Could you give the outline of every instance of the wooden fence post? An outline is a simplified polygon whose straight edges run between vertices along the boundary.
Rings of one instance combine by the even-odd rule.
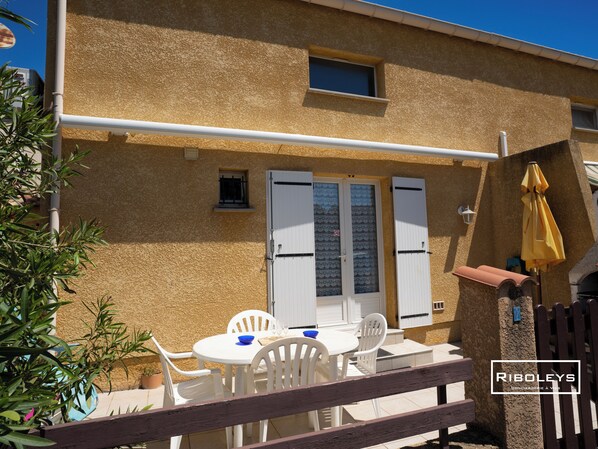
[[[535,325],[537,354],[538,358],[542,360],[550,360],[553,358],[550,346],[550,339],[551,333],[548,313],[545,306],[540,305],[535,308],[535,315],[536,327]],[[552,395],[542,395],[540,398],[542,411],[543,435],[544,449],[559,449],[556,432],[555,407]],[[552,373],[551,366],[545,362],[539,365],[539,374],[544,377]]]

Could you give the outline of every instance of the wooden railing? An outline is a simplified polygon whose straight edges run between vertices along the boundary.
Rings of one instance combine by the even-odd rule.
[[[199,404],[178,406],[41,428],[40,435],[55,442],[54,448],[100,449],[141,442],[165,439],[171,436],[207,431],[230,426],[293,414],[380,397],[434,387],[438,390],[438,405],[411,412],[278,439],[248,446],[253,448],[342,449],[361,448],[440,429],[441,446],[448,448],[448,427],[470,422],[474,419],[474,403],[469,399],[446,404],[446,384],[472,379],[472,363],[470,358],[393,371],[332,383],[320,384],[267,394],[253,395]]]
[[[587,303],[585,312],[581,302],[574,302],[569,309],[557,303],[550,312],[543,306],[537,306],[535,312],[535,323],[537,354],[538,360],[579,360],[580,364],[579,394],[577,399],[580,433],[576,434],[573,397],[570,393],[558,395],[562,438],[557,438],[554,395],[540,395],[544,444],[545,449],[567,448],[596,448],[598,432],[592,425],[592,406],[598,411],[596,400],[596,385],[598,385],[598,373],[596,369],[598,365],[598,302],[591,300]],[[572,372],[569,366],[563,368],[562,364],[554,364],[538,363],[539,374],[543,378],[552,373],[567,374]],[[572,392],[570,384],[564,381],[559,383],[559,391],[566,393]]]

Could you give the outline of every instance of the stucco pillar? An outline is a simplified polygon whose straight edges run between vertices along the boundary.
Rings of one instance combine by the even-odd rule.
[[[476,419],[474,424],[501,439],[506,449],[542,449],[541,414],[537,380],[520,382],[511,380],[492,383],[491,366],[493,360],[535,360],[536,356],[532,299],[531,295],[534,281],[525,276],[486,266],[477,268],[461,267],[453,274],[459,277],[463,356],[473,359],[474,375],[472,380],[465,383],[465,397],[474,400],[476,405]],[[534,377],[538,374],[536,362],[526,363],[493,363],[495,378],[497,372],[511,375],[524,373]],[[518,322],[513,307],[519,307],[521,314]],[[520,394],[526,391],[535,394]]]

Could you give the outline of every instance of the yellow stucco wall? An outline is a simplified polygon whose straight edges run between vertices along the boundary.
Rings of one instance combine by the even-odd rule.
[[[549,308],[557,302],[569,305],[571,297],[571,289],[569,285],[569,272],[586,253],[594,243],[597,237],[595,218],[590,189],[578,144],[573,141],[565,141],[511,156],[493,163],[489,171],[492,199],[491,217],[494,223],[494,245],[493,252],[495,266],[500,266],[501,261],[520,252],[522,236],[520,230],[524,209],[518,204],[514,205],[512,201],[521,197],[520,182],[526,171],[528,162],[536,161],[543,172],[549,184],[546,194],[546,199],[557,224],[562,234],[566,260],[541,275],[541,290],[542,302]]]
[[[415,338],[424,341],[444,341],[459,338],[457,318],[457,287],[451,272],[472,256],[469,246],[471,231],[456,213],[458,204],[469,204],[477,208],[477,197],[484,180],[485,168],[478,162],[458,163],[439,161],[431,165],[421,161],[417,163],[395,156],[388,160],[367,160],[367,155],[351,154],[352,158],[315,157],[303,151],[301,156],[274,148],[270,151],[254,152],[214,149],[200,150],[198,161],[184,161],[182,147],[176,146],[137,144],[133,140],[153,140],[141,137],[129,138],[125,145],[120,138],[91,140],[96,135],[85,140],[65,139],[65,148],[72,149],[75,145],[92,151],[86,162],[90,167],[85,176],[74,180],[75,188],[63,191],[63,223],[76,221],[78,216],[97,217],[106,228],[106,239],[111,245],[99,249],[93,258],[98,268],[89,271],[77,288],[78,298],[91,298],[99,294],[112,294],[128,324],[152,329],[167,347],[187,348],[200,337],[224,331],[228,320],[239,311],[250,308],[267,309],[266,248],[266,169],[311,170],[315,176],[336,176],[342,178],[354,175],[380,181],[385,272],[386,310],[389,322],[396,325],[396,292],[392,204],[389,182],[392,176],[420,177],[426,180],[433,287],[433,298],[446,300],[446,310],[435,314],[436,326],[427,332],[413,331]],[[220,213],[213,210],[218,201],[218,172],[222,167],[248,170],[249,196],[254,212]],[[80,314],[82,306],[76,302],[67,307],[59,320],[60,331],[72,338],[81,330],[72,318]],[[481,259],[484,252],[476,249]]]
[[[496,152],[499,131],[507,131],[511,153],[571,138],[570,100],[598,102],[598,72],[444,35],[292,0],[261,0],[257,1],[217,0],[187,2],[176,8],[168,1],[99,2],[78,0],[69,2],[65,107],[66,113],[300,133],[386,141]],[[309,48],[331,49],[381,60],[388,105],[307,93]],[[598,158],[598,147],[594,136],[578,132],[573,137],[586,143],[583,156]]]
[[[595,135],[571,130],[570,99],[598,102],[598,72],[444,35],[291,0],[208,0],[182,3],[175,8],[166,0],[93,1],[71,0],[67,20],[65,113],[73,114],[287,132],[482,151],[497,153],[499,131],[507,131],[511,153],[571,138],[579,140],[583,159],[598,160],[598,139]],[[244,308],[267,308],[265,242],[266,232],[265,171],[269,169],[310,170],[316,175],[357,176],[381,180],[386,299],[388,322],[395,324],[396,305],[390,177],[397,176],[421,177],[426,180],[430,240],[433,300],[445,300],[446,311],[434,314],[434,326],[407,331],[405,336],[429,343],[458,339],[460,334],[457,280],[450,273],[459,265],[494,264],[493,221],[483,210],[491,207],[491,195],[485,192],[486,164],[383,154],[259,144],[143,136],[109,137],[104,133],[66,130],[65,152],[77,146],[91,150],[86,175],[75,182],[77,189],[63,192],[62,223],[97,216],[106,227],[109,247],[99,249],[94,259],[98,266],[79,282],[78,296],[86,300],[108,292],[114,297],[127,324],[151,328],[169,350],[182,350],[204,335],[224,331],[228,319]],[[359,55],[378,64],[388,104],[309,93],[308,58],[311,52]],[[249,171],[249,197],[256,212],[222,214],[212,210],[218,198],[218,170],[229,168]],[[80,331],[77,318],[82,306],[74,303],[59,318],[59,331],[71,338]],[[481,214],[474,225],[466,227],[455,210],[466,203]],[[53,4],[50,0],[48,86],[52,85]],[[183,160],[183,147],[200,148],[199,161]]]

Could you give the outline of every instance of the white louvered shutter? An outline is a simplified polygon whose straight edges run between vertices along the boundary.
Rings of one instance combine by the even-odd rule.
[[[432,324],[432,309],[431,288],[426,201],[425,183],[424,179],[393,177],[392,183],[395,230],[395,253],[397,281],[399,327],[404,329]]]
[[[290,327],[316,326],[316,291],[313,195],[313,177],[311,172],[268,171],[269,210],[268,217],[269,243],[268,247],[269,269],[269,290],[272,311],[275,317]]]

